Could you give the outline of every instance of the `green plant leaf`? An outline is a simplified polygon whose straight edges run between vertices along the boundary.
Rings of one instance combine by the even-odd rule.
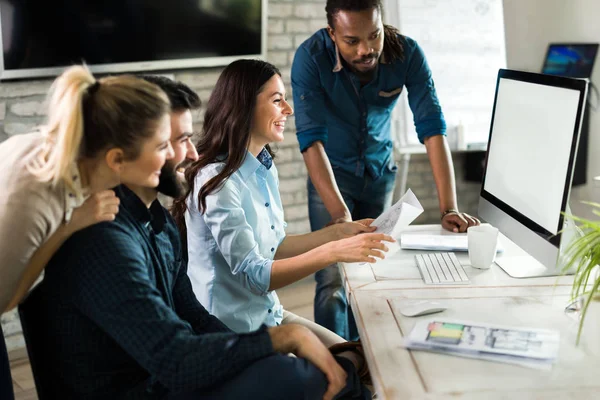
[[[578,345],[580,341],[586,314],[590,304],[600,292],[600,274],[593,276],[594,270],[600,263],[600,221],[594,221],[568,214],[562,214],[577,223],[577,227],[582,230],[583,234],[572,241],[566,248],[562,258],[565,262],[562,268],[562,272],[565,273],[573,268],[576,271],[571,292],[572,301],[579,297],[584,297],[584,304],[580,312],[580,319],[576,343]],[[582,202],[594,209],[592,211],[594,215],[600,216],[600,203],[590,202]]]

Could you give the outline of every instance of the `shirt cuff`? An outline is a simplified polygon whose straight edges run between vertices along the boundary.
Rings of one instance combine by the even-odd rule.
[[[317,141],[322,141],[325,145],[327,141],[327,129],[319,127],[317,128],[313,128],[302,131],[297,131],[297,136],[300,147],[300,151],[303,152],[310,147],[313,143]]]
[[[257,284],[261,290],[263,296],[266,296],[270,291],[269,289],[273,260],[267,259],[261,267],[258,272],[258,278],[259,282]]]
[[[265,296],[269,293],[270,281],[273,260],[261,257],[252,251],[251,251],[249,255],[245,258],[241,267],[241,271],[245,276],[245,280],[247,288],[254,293],[261,296]]]
[[[416,128],[418,135],[419,141],[423,144],[425,139],[429,137],[438,135],[442,135],[446,136],[446,125],[445,121],[442,116],[442,118],[430,119],[418,122]]]

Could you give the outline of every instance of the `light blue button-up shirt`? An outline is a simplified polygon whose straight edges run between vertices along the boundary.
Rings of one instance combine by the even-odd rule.
[[[235,332],[249,332],[257,329],[263,324],[274,326],[282,322],[283,310],[275,291],[269,291],[272,263],[277,248],[285,236],[284,214],[278,187],[278,175],[274,163],[269,170],[258,159],[248,152],[242,165],[225,183],[222,188],[206,197],[206,210],[204,214],[199,213],[198,193],[202,185],[222,171],[225,163],[213,163],[202,169],[196,178],[193,195],[187,198],[188,211],[184,214],[187,228],[188,272],[196,297],[212,313]],[[260,155],[265,156],[266,149]]]

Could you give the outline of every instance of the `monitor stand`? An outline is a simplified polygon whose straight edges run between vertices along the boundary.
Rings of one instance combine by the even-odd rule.
[[[549,268],[544,265],[531,256],[527,255],[520,256],[514,256],[498,257],[494,262],[499,266],[510,276],[514,278],[529,278],[533,277],[556,276],[562,275],[562,271],[557,268]]]
[[[563,273],[563,268],[566,264],[564,257],[568,247],[574,240],[583,235],[582,231],[575,223],[569,215],[572,215],[570,206],[566,206],[566,216],[563,223],[563,227],[557,263],[554,267],[550,268],[540,262],[533,257],[526,253],[517,256],[497,257],[495,263],[499,266],[510,276],[514,278],[526,278],[550,276],[571,275],[575,274],[577,268],[573,267],[568,271]]]

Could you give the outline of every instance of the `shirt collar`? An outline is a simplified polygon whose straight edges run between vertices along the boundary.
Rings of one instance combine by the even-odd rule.
[[[128,211],[138,222],[146,227],[151,225],[154,232],[159,233],[163,231],[166,221],[165,211],[157,198],[154,200],[149,209],[136,194],[124,185],[121,185],[114,189],[122,203],[122,207],[126,208]]]
[[[67,223],[71,220],[72,214],[74,209],[82,205],[88,196],[88,195],[81,185],[81,179],[78,167],[76,162],[73,162],[69,167],[69,173],[71,176],[72,182],[72,186],[64,184],[65,211],[64,222]]]
[[[273,161],[272,157],[266,147],[265,146],[257,156],[257,158],[264,167],[268,170],[271,168]]]
[[[261,167],[267,168],[257,157],[260,157],[261,155],[267,149],[263,149],[259,154],[256,158],[251,152],[247,151],[243,162],[239,170],[243,178],[246,179],[250,177],[254,173]],[[272,164],[272,158],[267,154]]]

